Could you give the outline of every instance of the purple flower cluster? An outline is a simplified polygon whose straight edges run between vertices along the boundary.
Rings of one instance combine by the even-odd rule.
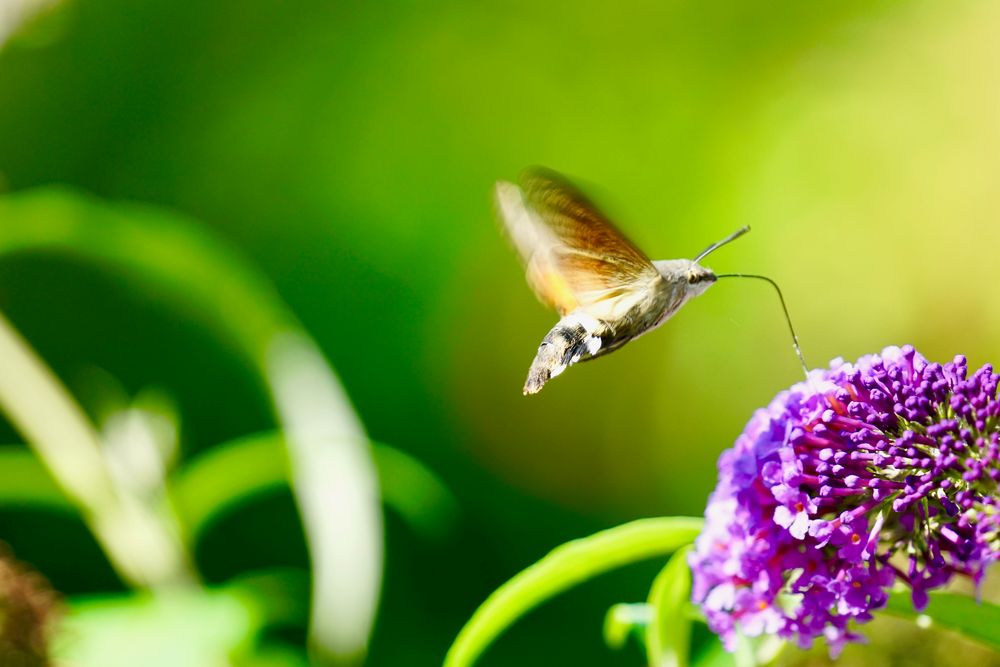
[[[988,364],[968,377],[965,357],[944,364],[929,363],[910,346],[889,348],[851,364],[836,359],[829,370],[813,370],[807,380],[778,395],[767,408],[757,411],[736,443],[719,460],[719,482],[707,506],[705,527],[691,556],[694,600],[703,608],[710,626],[731,650],[738,635],[776,634],[808,646],[817,637],[824,637],[835,655],[846,641],[861,639],[849,626],[851,621],[864,622],[887,601],[888,588],[898,579],[909,584],[916,609],[925,608],[929,590],[943,585],[958,573],[979,582],[989,564],[1000,558],[1000,401],[996,400],[999,377]]]

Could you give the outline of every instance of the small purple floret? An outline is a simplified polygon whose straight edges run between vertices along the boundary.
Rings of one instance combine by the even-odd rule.
[[[996,400],[1000,378],[988,364],[969,377],[964,356],[944,365],[929,363],[908,345],[861,358],[855,365],[836,359],[828,370],[812,370],[807,380],[778,395],[766,409],[758,410],[734,445],[719,458],[719,481],[706,510],[706,524],[690,560],[694,577],[693,598],[703,608],[710,626],[732,650],[739,630],[746,635],[775,634],[808,647],[817,636],[826,639],[834,656],[847,641],[861,640],[848,626],[870,620],[872,611],[884,606],[894,580],[909,584],[914,606],[921,611],[928,603],[928,591],[946,584],[955,575],[965,575],[979,583],[989,565],[1000,558],[1000,401]]]

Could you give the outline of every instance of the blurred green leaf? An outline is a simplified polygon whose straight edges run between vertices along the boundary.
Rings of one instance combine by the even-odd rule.
[[[611,607],[606,614],[603,629],[604,642],[612,649],[622,649],[630,635],[635,636],[640,642],[644,641],[645,631],[652,617],[652,611],[648,604],[642,603],[635,604],[625,603],[619,603]]]
[[[482,652],[515,621],[533,608],[562,591],[607,571],[652,557],[665,555],[693,541],[700,531],[703,519],[684,517],[664,517],[638,520],[563,544],[498,588],[475,612],[459,633],[445,659],[445,667],[463,667],[473,664]]]
[[[926,609],[921,613],[914,610],[909,591],[897,591],[891,595],[884,612],[899,617],[917,620],[924,616],[933,625],[957,632],[968,638],[982,643],[1000,651],[1000,606],[987,602],[978,602],[970,596],[948,592],[930,592],[930,601]]]
[[[688,548],[682,548],[676,552],[655,579],[649,595],[649,605],[652,612],[652,618],[646,629],[646,645],[649,667],[687,667],[689,659],[691,623],[687,609],[690,603],[691,591],[691,575],[687,560]]]
[[[195,539],[202,535],[218,517],[260,494],[288,487],[290,472],[285,440],[279,432],[268,431],[236,439],[210,448],[176,472],[171,482],[172,498],[182,521]],[[417,532],[428,537],[440,537],[451,527],[457,515],[457,500],[435,474],[413,457],[388,445],[373,442],[372,451],[383,502],[398,513]]]
[[[55,654],[59,660],[77,667],[133,667],[138,664],[147,667],[215,667],[229,663],[232,655],[241,647],[249,644],[259,625],[254,610],[242,600],[231,595],[197,590],[175,590],[71,600],[55,641]]]
[[[16,220],[16,224],[0,224],[0,255],[31,251],[64,254],[94,262],[136,279],[127,284],[153,290],[177,308],[194,314],[243,353],[266,384],[288,438],[294,492],[301,513],[314,568],[310,641],[320,658],[355,663],[366,653],[381,583],[382,559],[382,524],[376,477],[365,432],[338,380],[316,344],[306,334],[266,278],[220,240],[182,216],[146,206],[106,203],[65,189],[49,188],[6,195],[0,199],[0,220]]]
[[[4,316],[0,314],[0,409],[22,435],[64,493],[81,511],[81,517],[93,534],[116,571],[131,586],[148,586],[185,581],[190,578],[190,562],[184,546],[180,543],[168,517],[159,515],[144,503],[137,501],[112,473],[100,435],[69,391],[33,347]]]
[[[274,570],[242,576],[220,587],[211,589],[167,589],[117,595],[88,596],[71,599],[54,641],[54,652],[59,659],[77,667],[131,667],[138,665],[153,667],[215,667],[219,665],[300,667],[308,663],[300,652],[269,646],[258,646],[259,634],[267,627],[305,624],[308,619],[308,574],[297,570]]]
[[[1,446],[0,451],[0,505],[31,506],[63,511],[76,512],[76,507],[57,485],[46,468],[39,462],[31,450],[20,446]]]

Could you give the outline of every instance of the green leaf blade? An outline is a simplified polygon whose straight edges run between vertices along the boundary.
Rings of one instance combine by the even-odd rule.
[[[894,592],[890,597],[884,610],[885,613],[898,617],[916,620],[920,617],[929,618],[932,624],[945,629],[957,632],[968,638],[981,643],[996,650],[1000,650],[1000,606],[985,601],[977,602],[974,598],[961,594],[941,591],[930,593],[930,602],[923,612],[915,611],[908,592]]]
[[[686,560],[690,548],[684,548],[677,551],[653,582],[649,597],[649,604],[654,616],[647,627],[646,637],[647,655],[650,667],[685,667],[689,664],[691,623],[687,610],[691,595],[691,572]]]

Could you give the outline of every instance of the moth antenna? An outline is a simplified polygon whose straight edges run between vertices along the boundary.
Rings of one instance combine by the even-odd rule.
[[[780,301],[793,342],[793,347],[802,367],[804,373],[808,380],[808,366],[802,354],[798,339],[791,320],[782,292],[776,282],[770,278],[762,275],[738,273],[729,273],[727,274],[717,274],[716,278],[726,278],[730,277],[741,278],[749,278],[761,280],[768,282],[776,291]],[[750,228],[746,227],[735,234],[723,241],[719,245],[735,238]]]
[[[750,226],[744,226],[731,234],[720,241],[713,243],[695,257],[692,261],[696,263],[714,251],[736,239],[750,231]]]

